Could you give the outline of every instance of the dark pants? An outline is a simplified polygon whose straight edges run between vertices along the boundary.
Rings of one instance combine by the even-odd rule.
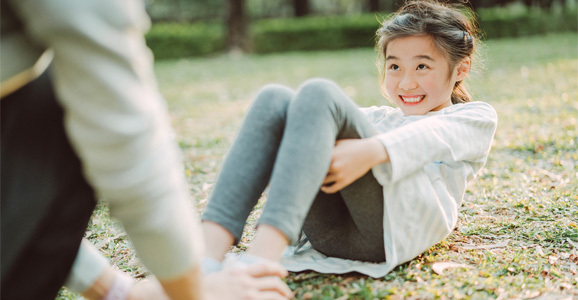
[[[65,133],[63,122],[63,111],[55,97],[48,72],[36,80],[1,100],[1,268],[1,298],[6,300],[17,299],[54,299],[63,284],[71,268],[87,225],[96,203],[93,190],[84,177],[79,159],[73,150]]]

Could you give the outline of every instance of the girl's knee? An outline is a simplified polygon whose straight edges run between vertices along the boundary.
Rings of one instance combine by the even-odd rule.
[[[315,108],[324,109],[329,108],[333,109],[340,106],[340,102],[347,97],[342,91],[338,85],[332,81],[320,78],[314,78],[306,81],[300,88],[297,95],[296,100],[297,105],[303,105],[311,109],[317,109]]]
[[[330,80],[322,78],[315,78],[307,80],[303,83],[298,92],[304,94],[317,95],[321,95],[334,92],[337,90],[340,90],[337,84]]]
[[[280,111],[285,112],[290,102],[294,95],[294,92],[290,89],[286,87],[280,85],[272,84],[268,84],[262,88],[259,92],[252,105],[253,107],[257,107],[262,108],[269,111]]]

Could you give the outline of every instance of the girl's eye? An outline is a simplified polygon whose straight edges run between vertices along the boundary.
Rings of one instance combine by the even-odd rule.
[[[428,68],[427,66],[423,64],[419,64],[417,68],[419,70],[424,70]]]
[[[398,71],[400,69],[398,65],[394,64],[390,65],[389,69],[396,71]]]

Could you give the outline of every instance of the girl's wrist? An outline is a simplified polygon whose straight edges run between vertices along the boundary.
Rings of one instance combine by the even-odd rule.
[[[129,299],[129,295],[131,290],[134,285],[134,280],[130,277],[120,272],[116,272],[114,280],[110,286],[106,294],[101,300],[125,300]]]
[[[135,283],[134,279],[124,274],[123,272],[115,270],[111,267],[107,266],[100,275],[87,290],[83,291],[82,294],[85,298],[92,300],[121,300],[130,299],[130,294]]]
[[[372,167],[378,164],[389,162],[389,155],[386,148],[383,144],[378,138],[374,137],[368,139],[368,142],[370,146],[371,152],[371,156],[373,159]]]
[[[106,295],[110,289],[115,279],[116,273],[110,266],[107,266],[102,272],[99,276],[92,284],[88,289],[82,292],[82,296],[88,299],[92,300],[99,299],[103,299]]]

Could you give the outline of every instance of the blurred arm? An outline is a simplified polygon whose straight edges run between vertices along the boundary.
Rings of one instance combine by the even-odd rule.
[[[109,201],[111,214],[121,221],[143,262],[161,281],[169,283],[198,280],[196,264],[201,250],[201,238],[197,220],[189,200],[178,149],[175,143],[166,106],[156,87],[151,54],[145,44],[143,35],[149,24],[142,3],[135,1],[85,1],[63,0],[39,1],[24,0],[12,2],[32,38],[55,51],[53,65],[55,89],[65,112],[65,125],[73,146],[81,158],[87,178],[101,197]]]

